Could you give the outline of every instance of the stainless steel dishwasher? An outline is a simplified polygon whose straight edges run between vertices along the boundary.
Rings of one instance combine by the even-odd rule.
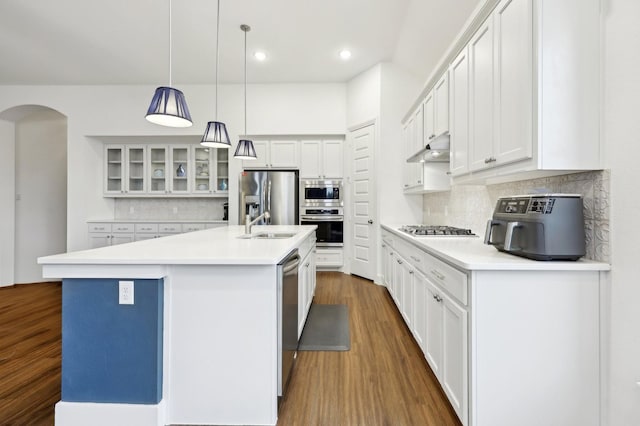
[[[278,392],[278,396],[282,397],[285,392],[290,374],[293,366],[298,344],[298,335],[297,331],[298,321],[298,268],[300,260],[297,249],[290,253],[277,265],[278,275]]]

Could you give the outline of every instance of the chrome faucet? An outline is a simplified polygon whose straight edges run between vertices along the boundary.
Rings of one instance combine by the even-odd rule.
[[[270,213],[266,210],[263,214],[257,217],[252,221],[251,220],[251,216],[247,214],[245,220],[245,234],[250,234],[252,226],[262,219],[264,218],[266,220],[270,219]]]

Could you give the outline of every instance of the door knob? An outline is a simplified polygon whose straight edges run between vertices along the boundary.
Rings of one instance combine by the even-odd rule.
[[[369,219],[368,222],[368,224],[373,224],[373,220]]]

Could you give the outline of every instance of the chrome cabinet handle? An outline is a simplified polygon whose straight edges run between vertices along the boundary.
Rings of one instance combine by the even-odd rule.
[[[434,294],[433,297],[434,301],[435,299],[437,303],[442,302],[443,299],[438,295],[436,294]]]
[[[402,264],[403,262],[399,259],[397,259],[398,264]]]
[[[409,272],[410,275],[413,275],[414,273],[413,269],[412,271],[411,269]]]
[[[369,219],[368,222],[368,224],[373,224],[373,220]]]
[[[445,276],[440,273],[436,270],[431,270],[430,273],[440,280],[445,280]]]
[[[486,164],[493,162],[496,162],[497,161],[495,157],[489,157],[485,159],[484,162]]]

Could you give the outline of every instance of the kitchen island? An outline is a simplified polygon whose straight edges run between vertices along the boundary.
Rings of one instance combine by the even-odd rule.
[[[56,406],[56,425],[103,425],[124,424],[147,425],[188,424],[276,424],[278,393],[278,264],[297,248],[301,256],[312,255],[315,244],[315,226],[254,226],[252,234],[276,233],[292,235],[284,238],[241,238],[245,227],[231,226],[156,239],[40,258],[44,278],[63,278],[62,399]]]
[[[475,426],[600,425],[602,400],[600,384],[606,373],[602,370],[603,344],[606,340],[605,305],[608,264],[591,260],[565,261],[536,261],[500,252],[477,237],[439,236],[412,236],[400,231],[400,225],[382,225],[382,279],[463,425]]]

